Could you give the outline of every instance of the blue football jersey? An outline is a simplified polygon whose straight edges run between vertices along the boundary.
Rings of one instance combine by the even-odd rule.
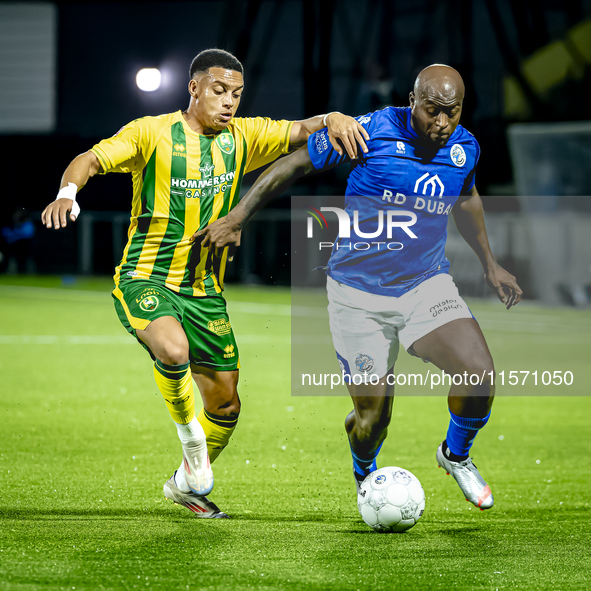
[[[474,170],[480,154],[479,145],[472,135],[459,125],[444,147],[435,152],[427,149],[411,126],[411,108],[388,108],[356,118],[369,132],[368,152],[359,160],[353,161],[347,184],[345,206],[349,221],[349,231],[344,231],[343,215],[340,211],[339,236],[333,246],[327,272],[334,280],[371,293],[399,297],[433,275],[449,272],[449,262],[445,256],[448,217],[459,196],[468,193],[474,186]],[[315,169],[321,169],[351,160],[345,155],[340,157],[330,144],[327,130],[323,129],[311,135],[308,141],[308,150]]]

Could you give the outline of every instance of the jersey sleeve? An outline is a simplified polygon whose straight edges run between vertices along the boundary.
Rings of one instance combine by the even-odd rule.
[[[338,165],[347,162],[351,162],[351,158],[347,154],[345,150],[342,156],[333,148],[329,140],[328,128],[324,128],[310,135],[307,145],[310,157],[315,169],[320,170]],[[355,118],[368,132],[372,117],[373,113]],[[371,145],[368,145],[369,149],[371,153]]]
[[[124,126],[115,135],[96,144],[91,150],[97,157],[101,164],[103,173],[112,172],[121,172],[125,173],[140,170],[144,167],[147,160],[146,156],[148,152],[150,141],[150,130],[144,119],[138,119]]]
[[[273,120],[269,118],[255,117],[257,118],[234,118],[234,124],[242,133],[246,143],[247,151],[245,172],[250,172],[272,162],[283,154],[287,154],[289,150],[289,141],[293,122],[285,120]]]
[[[475,185],[475,176],[476,166],[479,160],[480,154],[480,148],[478,143],[474,137],[473,140],[475,151],[474,159],[472,168],[465,179],[462,191],[462,194],[468,194],[472,190]]]

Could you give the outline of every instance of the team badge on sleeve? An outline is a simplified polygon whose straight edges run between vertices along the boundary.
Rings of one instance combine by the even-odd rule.
[[[459,167],[463,167],[466,162],[466,155],[463,147],[459,144],[454,144],[450,151],[450,156],[454,164]]]

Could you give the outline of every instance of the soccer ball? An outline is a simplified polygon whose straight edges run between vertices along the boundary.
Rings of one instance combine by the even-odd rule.
[[[425,495],[419,480],[410,472],[399,467],[385,467],[370,473],[361,484],[358,493],[358,507],[361,517],[368,526],[377,531],[384,532],[403,532],[413,527],[423,514],[425,506]]]

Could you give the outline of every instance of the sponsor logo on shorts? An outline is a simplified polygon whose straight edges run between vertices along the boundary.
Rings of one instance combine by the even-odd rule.
[[[455,165],[459,167],[463,167],[466,162],[466,155],[463,147],[459,144],[454,144],[450,151],[450,156],[452,161]]]
[[[221,318],[220,319],[209,321],[207,325],[208,329],[212,332],[219,336],[228,335],[231,331],[231,326],[230,322],[225,319]]]
[[[236,354],[234,345],[230,344],[224,348],[225,354],[224,353],[224,358],[231,358],[235,356]]]
[[[368,355],[364,354],[358,354],[355,360],[355,364],[360,372],[364,372],[364,373],[368,372],[372,370],[375,364],[373,358]]]
[[[127,276],[134,277],[136,277],[138,275],[137,271],[129,271],[131,272],[127,272]]]
[[[159,304],[159,298],[155,295],[145,296],[139,303],[141,309],[147,312],[155,311]]]
[[[366,116],[361,116],[356,118],[359,123],[363,125],[370,122],[371,120],[371,115],[364,115]]]
[[[397,148],[396,153],[401,154],[405,154],[406,148],[405,149],[405,144],[401,141],[397,141],[396,144]]]
[[[445,300],[436,304],[430,308],[430,313],[431,311],[433,317],[436,317],[441,314],[452,310],[464,308],[460,302],[459,304],[457,299],[448,299],[450,300]]]

